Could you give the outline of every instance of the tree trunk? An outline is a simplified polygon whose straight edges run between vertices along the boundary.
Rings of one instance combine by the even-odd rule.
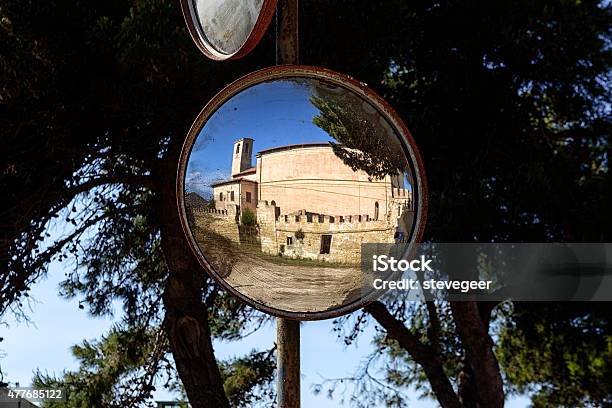
[[[161,243],[169,271],[169,275],[163,296],[165,311],[164,328],[167,333],[171,349],[179,376],[184,386],[190,403],[193,408],[215,407],[222,408],[230,406],[224,391],[223,384],[213,350],[207,311],[203,303],[203,289],[208,279],[189,248],[184,236],[178,215],[175,188],[179,146],[174,146],[164,160],[155,179],[161,184],[158,189],[160,193],[158,210],[162,223]]]
[[[467,405],[490,408],[502,408],[504,404],[504,394],[500,368],[493,350],[493,341],[489,335],[489,325],[492,311],[495,306],[495,302],[450,301],[453,318],[464,352],[464,365],[463,376],[460,382],[460,393]],[[452,279],[469,281],[478,280],[477,254],[475,250],[463,250],[461,251],[451,251],[444,257],[443,261]]]
[[[477,302],[451,302],[451,306],[458,333],[465,351],[464,360],[465,366],[460,374],[459,379],[458,395],[454,391],[436,350],[423,342],[406,328],[405,324],[394,317],[381,302],[375,301],[365,308],[387,332],[387,335],[397,341],[401,347],[409,353],[416,363],[422,367],[439,402],[442,407],[483,408],[501,408],[504,404],[504,396],[503,387],[499,365],[493,350],[493,342],[488,333],[490,314],[495,304],[487,303],[479,310]]]
[[[504,404],[504,395],[503,386],[499,364],[493,350],[493,342],[488,333],[488,325],[484,324],[479,311],[477,303],[472,301],[464,301],[460,302],[451,302],[451,307],[455,324],[465,352],[465,361],[469,366],[469,370],[465,371],[471,376],[466,380],[473,383],[477,395],[479,407],[496,408],[502,408]]]

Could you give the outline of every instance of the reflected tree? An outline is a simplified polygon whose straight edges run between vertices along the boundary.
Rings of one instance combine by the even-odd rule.
[[[338,143],[330,142],[334,153],[347,165],[355,171],[360,170],[364,171],[373,179],[381,179],[388,175],[396,175],[404,169],[406,164],[401,148],[389,133],[391,128],[386,128],[376,121],[378,114],[367,113],[363,108],[364,102],[349,94],[341,95],[312,95],[310,101],[319,111],[318,115],[313,118],[313,123],[334,138]]]

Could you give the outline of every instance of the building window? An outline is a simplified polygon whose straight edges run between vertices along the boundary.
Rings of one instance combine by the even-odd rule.
[[[335,223],[335,218],[332,216],[329,217],[329,222],[331,223]]]
[[[223,201],[223,194],[222,191],[219,195],[219,201]]]
[[[236,147],[236,155],[238,155],[240,151],[240,147],[239,143]]]
[[[374,219],[376,222],[379,218],[379,203],[377,202],[375,202],[375,206]]]
[[[246,192],[246,202],[249,203],[251,202],[251,192]]]
[[[312,223],[312,214],[308,214],[306,215],[307,219],[307,223]]]
[[[293,245],[293,237],[289,236],[287,236],[287,246],[289,246]]]
[[[231,191],[230,194],[230,199],[232,202],[236,200],[235,199],[234,191]]]
[[[330,252],[331,245],[332,235],[322,235],[321,237],[321,241],[320,254],[329,254]]]
[[[324,223],[324,217],[323,215],[319,215],[318,218],[318,222],[320,223]]]

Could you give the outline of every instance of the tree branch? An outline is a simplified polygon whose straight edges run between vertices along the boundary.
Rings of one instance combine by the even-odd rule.
[[[81,223],[82,224],[71,233],[65,237],[55,242],[43,252],[36,256],[35,260],[27,266],[27,271],[14,272],[11,280],[11,271],[7,271],[5,276],[7,282],[0,291],[0,316],[4,313],[9,306],[16,298],[18,293],[27,286],[27,282],[35,280],[38,275],[37,272],[57,254],[70,242],[84,233],[90,228],[107,217],[122,211],[118,209],[111,213],[104,213],[98,216],[93,216]],[[11,290],[5,290],[8,286]]]
[[[424,344],[412,333],[406,328],[404,324],[393,316],[381,302],[376,301],[367,306],[365,310],[372,315],[381,326],[386,330],[389,337],[397,341],[402,348],[407,351],[416,362],[421,365],[442,408],[461,408],[462,406],[457,396],[445,371],[437,353],[430,347]]]
[[[433,300],[426,301],[426,305],[428,312],[429,317],[428,336],[431,347],[437,352],[439,349],[440,334],[441,330],[439,317],[435,303]]]

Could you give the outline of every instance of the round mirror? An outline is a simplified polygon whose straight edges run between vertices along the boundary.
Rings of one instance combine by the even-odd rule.
[[[420,239],[424,226],[427,203],[426,183],[419,153],[408,130],[392,109],[365,85],[333,71],[303,66],[280,66],[252,73],[228,86],[211,100],[194,122],[183,147],[177,182],[177,192],[181,221],[191,247],[205,270],[226,289],[254,307],[277,316],[300,319],[320,319],[333,317],[358,309],[373,299],[364,262],[371,263],[371,255],[364,261],[362,248],[368,244],[414,243]]]
[[[182,9],[190,34],[200,50],[208,57],[215,60],[235,59],[244,56],[256,46],[267,29],[274,14],[277,0],[181,0]]]

